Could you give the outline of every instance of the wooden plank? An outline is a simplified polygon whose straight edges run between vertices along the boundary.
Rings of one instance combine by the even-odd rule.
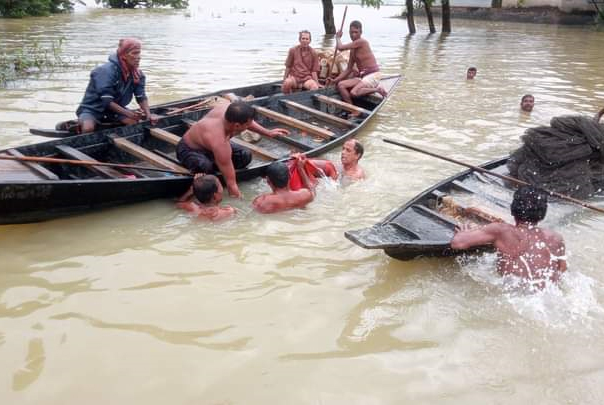
[[[258,146],[235,137],[233,137],[229,140],[234,143],[244,147],[248,149],[252,152],[264,158],[272,160],[277,160],[280,158],[271,152],[265,149]],[[197,122],[189,119],[183,119],[182,121],[190,127]]]
[[[65,145],[57,145],[54,147],[64,155],[72,159],[88,161],[95,161],[97,160],[84,153],[72,147]],[[127,176],[116,170],[109,167],[103,166],[85,166],[88,168],[99,174],[104,177],[117,179],[118,178],[126,178]]]
[[[52,180],[59,180],[59,178],[56,174],[37,163],[33,162],[18,162],[25,166],[33,171],[43,179]],[[6,151],[10,155],[16,157],[24,157],[24,155],[15,149],[10,149]]]
[[[109,135],[110,138],[116,147],[130,154],[148,162],[158,167],[175,171],[182,171],[187,172],[188,170],[181,166],[171,162],[164,158],[132,142],[126,139],[115,136]]]
[[[258,146],[235,137],[233,137],[229,140],[233,143],[239,145],[248,149],[252,152],[264,158],[271,160],[278,160],[279,157],[267,150]]]
[[[355,113],[358,113],[366,115],[370,115],[371,111],[362,108],[345,102],[340,100],[328,97],[324,95],[314,95],[314,97],[321,102],[332,105],[336,106],[344,110]]]
[[[151,135],[156,138],[176,146],[180,141],[182,138],[179,136],[163,129],[157,128],[150,128],[149,130]]]
[[[264,107],[253,105],[254,109],[261,114],[271,119],[288,125],[292,127],[300,129],[312,134],[320,137],[327,140],[331,140],[336,138],[336,136],[333,132],[288,116],[274,111]]]
[[[349,121],[318,110],[295,102],[288,100],[279,100],[284,104],[289,107],[305,112],[325,121],[346,127],[351,128],[357,125]]]

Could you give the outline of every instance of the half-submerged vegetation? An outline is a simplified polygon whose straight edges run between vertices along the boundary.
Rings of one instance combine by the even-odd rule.
[[[57,41],[53,41],[49,47],[43,47],[37,41],[30,45],[7,52],[6,48],[0,55],[0,86],[5,86],[8,81],[24,77],[30,74],[51,70],[60,67],[64,67],[68,65],[67,61],[61,56],[63,41],[63,37]]]
[[[20,18],[30,16],[44,16],[57,13],[72,12],[75,2],[86,5],[83,0],[0,0],[0,17],[13,18]],[[134,8],[162,8],[169,7],[177,9],[182,9],[188,7],[188,0],[95,0],[96,4],[101,4],[105,7],[110,8],[133,9]]]

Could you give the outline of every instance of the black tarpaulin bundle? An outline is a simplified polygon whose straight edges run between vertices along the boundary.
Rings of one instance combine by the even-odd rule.
[[[577,198],[585,198],[602,191],[604,184],[604,125],[598,123],[592,118],[581,116],[564,116],[552,118],[550,125],[527,129],[521,139],[524,145],[512,153],[508,164],[508,168],[512,176],[531,184]]]

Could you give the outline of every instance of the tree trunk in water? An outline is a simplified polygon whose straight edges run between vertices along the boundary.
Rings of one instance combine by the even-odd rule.
[[[435,33],[436,31],[431,10],[430,1],[428,0],[423,0],[425,6],[426,14],[428,20],[430,33]]]
[[[414,21],[413,6],[413,0],[406,0],[407,17],[408,29],[410,34],[414,34],[416,33],[416,29]]]
[[[325,32],[325,34],[334,35],[336,32],[335,21],[334,23],[333,5],[332,0],[322,0],[323,8],[323,21]]]
[[[491,8],[501,8],[502,6],[502,0],[492,0],[491,3]]]
[[[443,0],[441,1],[442,7],[442,31],[440,32],[446,33],[450,33],[451,31],[451,26],[450,5],[449,0]]]

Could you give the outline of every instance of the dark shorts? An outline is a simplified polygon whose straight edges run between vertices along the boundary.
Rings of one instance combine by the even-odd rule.
[[[212,152],[205,150],[198,150],[191,148],[181,139],[176,148],[176,155],[181,164],[193,173],[202,173],[211,174],[219,171],[215,163],[214,157]],[[232,153],[232,161],[235,169],[242,169],[248,166],[252,159],[252,155],[250,151],[238,145],[231,143]]]

